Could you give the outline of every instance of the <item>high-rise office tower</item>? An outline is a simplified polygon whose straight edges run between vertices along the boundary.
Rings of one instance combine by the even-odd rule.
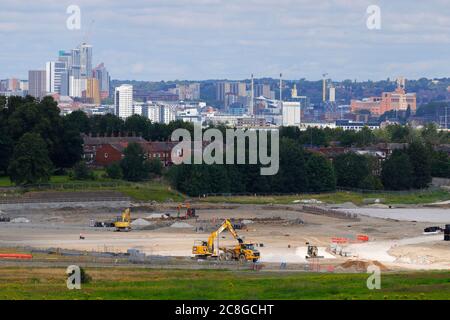
[[[49,93],[57,93],[61,95],[68,95],[68,83],[69,79],[68,76],[68,72],[66,62],[60,61],[51,61],[46,63],[46,91]]]
[[[85,43],[83,43],[79,46],[80,56],[80,74],[81,78],[88,78],[92,77],[92,46]]]
[[[125,118],[129,117],[133,115],[133,86],[125,84],[115,88],[115,114],[121,118]]]
[[[76,79],[80,79],[81,77],[81,56],[79,47],[71,50],[71,63],[72,63],[70,72],[70,76],[72,76]]]
[[[30,70],[28,73],[28,85],[29,95],[40,99],[45,96],[46,90],[46,71],[44,70]]]
[[[100,63],[97,67],[93,69],[93,77],[97,79],[99,82],[99,86],[101,94],[101,97],[104,99],[108,97],[110,93],[110,77],[108,72],[104,65],[104,63]]]

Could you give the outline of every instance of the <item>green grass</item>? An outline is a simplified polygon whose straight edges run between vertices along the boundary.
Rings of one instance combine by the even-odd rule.
[[[105,171],[103,170],[94,170],[95,178],[96,179],[92,181],[90,180],[74,180],[69,177],[69,175],[54,175],[50,177],[50,179],[49,183],[52,184],[64,184],[77,183],[84,184],[82,183],[103,182],[114,182],[115,180],[105,177]],[[0,176],[0,187],[10,187],[14,186],[14,185],[7,176]]]
[[[170,199],[177,202],[184,200],[184,196],[175,190],[174,190],[167,184],[159,182],[146,182],[148,183],[135,184],[128,186],[122,186],[115,189],[131,197],[136,200],[145,201],[149,201],[153,200],[155,201],[162,202],[166,201]]]
[[[82,285],[82,289],[70,291],[66,288],[64,269],[40,268],[0,268],[0,299],[233,299],[237,300],[244,299],[446,299],[450,299],[450,272],[426,272],[386,273],[382,274],[380,290],[368,290],[366,286],[367,274],[329,274],[253,272],[249,271],[181,270],[126,269],[112,268],[85,270],[93,278],[90,283]]]
[[[9,177],[4,176],[0,176],[0,187],[9,187],[13,186],[13,185],[10,180]]]
[[[222,202],[241,204],[292,204],[294,200],[314,199],[329,203],[337,203],[352,202],[358,205],[364,204],[364,199],[373,198],[371,199],[379,198],[384,199],[383,203],[388,204],[419,204],[430,203],[438,201],[450,200],[450,193],[443,190],[434,190],[432,191],[414,191],[402,193],[385,193],[381,192],[377,193],[338,192],[317,194],[308,194],[277,196],[232,196],[228,197],[224,196],[217,196],[202,198],[201,201],[213,203],[224,203]]]
[[[358,205],[364,204],[364,199],[371,198],[380,198],[384,199],[383,203],[388,204],[421,204],[447,200],[450,200],[450,192],[443,190],[427,190],[425,191],[417,191],[393,193],[385,192],[370,193],[346,192],[338,192],[315,194],[308,194],[277,196],[214,196],[200,199],[200,201],[212,203],[224,203],[222,202],[241,204],[291,204],[296,200],[309,199],[313,198],[328,203],[335,203],[352,202]],[[115,180],[105,177],[104,170],[95,170],[96,179],[79,181],[70,179],[68,175],[56,176],[52,176],[50,182],[55,187],[68,190],[115,190],[120,191],[136,200],[147,201],[153,200],[158,201],[164,201],[171,199],[174,201],[182,201],[185,197],[175,190],[171,189],[167,183],[154,181],[143,183],[128,183],[131,185],[118,185],[125,182],[121,180]],[[8,187],[12,185],[8,177],[0,177],[0,187]],[[113,187],[101,185],[104,182],[117,182],[118,186]]]

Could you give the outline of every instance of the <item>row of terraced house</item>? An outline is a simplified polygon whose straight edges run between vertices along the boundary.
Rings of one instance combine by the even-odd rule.
[[[162,141],[148,141],[140,137],[94,137],[85,135],[87,136],[83,136],[83,157],[87,164],[93,167],[105,167],[113,163],[121,160],[124,156],[124,151],[130,143],[138,143],[143,149],[146,155],[147,159],[159,159],[164,166],[170,166],[172,163],[171,153],[172,149],[178,142]]]

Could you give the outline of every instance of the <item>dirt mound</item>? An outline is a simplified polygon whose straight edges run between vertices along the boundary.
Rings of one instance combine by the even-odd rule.
[[[338,266],[344,269],[352,269],[366,271],[369,265],[374,265],[378,267],[379,267],[381,271],[385,271],[389,270],[387,267],[378,261],[374,261],[368,260],[369,261],[357,260],[349,260],[345,262]]]

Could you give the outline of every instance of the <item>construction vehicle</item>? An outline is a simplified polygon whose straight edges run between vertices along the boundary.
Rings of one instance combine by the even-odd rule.
[[[188,203],[180,203],[177,208],[177,218],[182,219],[188,219],[197,217],[196,214],[195,209],[190,207],[190,204]],[[186,208],[185,214],[182,217],[181,214],[181,210],[182,208]]]
[[[306,242],[307,248],[307,256],[305,257],[306,259],[319,258],[324,258],[324,256],[319,256],[318,253],[318,247],[316,246],[311,245],[309,242]]]
[[[116,231],[130,231],[131,229],[131,215],[130,208],[128,208],[123,211],[121,216],[118,220],[114,222],[114,226]]]
[[[259,251],[254,248],[254,244],[250,243],[245,243],[236,232],[231,222],[227,218],[218,229],[210,234],[207,241],[195,241],[192,252],[196,257],[205,259],[208,258],[215,258],[221,260],[229,260],[250,261],[257,262],[260,257]],[[219,247],[219,235],[227,229],[238,242],[238,245],[231,247]]]

